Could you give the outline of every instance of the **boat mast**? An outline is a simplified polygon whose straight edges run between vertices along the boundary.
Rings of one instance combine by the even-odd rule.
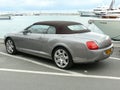
[[[113,10],[113,6],[115,2],[115,0],[112,0],[108,10]]]

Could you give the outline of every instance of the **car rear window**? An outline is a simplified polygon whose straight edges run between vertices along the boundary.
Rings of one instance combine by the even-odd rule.
[[[68,28],[73,31],[80,31],[87,30],[87,28],[83,25],[78,25],[80,24],[76,25],[69,25]]]

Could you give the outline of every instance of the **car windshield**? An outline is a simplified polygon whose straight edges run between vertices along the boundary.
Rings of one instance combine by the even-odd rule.
[[[69,25],[68,28],[73,31],[81,31],[86,30],[84,31],[89,30],[83,25],[77,24],[79,25]]]

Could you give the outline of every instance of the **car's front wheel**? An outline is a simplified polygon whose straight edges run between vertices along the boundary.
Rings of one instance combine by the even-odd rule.
[[[73,64],[72,56],[71,55],[68,50],[62,47],[58,47],[60,48],[57,48],[54,50],[53,57],[54,60],[56,65],[60,68],[62,69],[66,69],[70,68]]]
[[[7,53],[12,54],[16,54],[17,51],[14,43],[12,39],[10,38],[8,38],[5,43]]]

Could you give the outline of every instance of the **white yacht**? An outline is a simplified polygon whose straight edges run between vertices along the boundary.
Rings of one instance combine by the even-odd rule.
[[[110,36],[112,39],[116,40],[120,40],[120,19],[118,18],[114,19],[108,18],[110,19],[104,19],[100,18],[96,19],[98,18],[89,20],[90,25],[92,22],[94,24],[101,30],[106,34]]]
[[[0,20],[10,20],[11,18],[11,16],[7,15],[0,15]]]
[[[93,12],[97,15],[101,15],[112,14],[120,14],[120,9],[118,8],[114,8],[114,6],[115,0],[112,0],[109,6],[108,7],[104,6],[102,7],[98,7],[94,9],[93,8]]]
[[[93,12],[94,14],[99,16],[100,15],[105,15],[107,13],[108,7],[106,7],[102,6],[104,7],[98,7],[93,9]]]
[[[118,17],[119,16],[120,18],[120,7],[116,8],[114,8],[114,6],[115,0],[112,0],[109,6],[108,7],[106,6],[99,7],[95,8],[91,11],[79,11],[80,15],[81,16],[85,16],[98,17],[106,17],[104,18],[108,17],[106,18],[111,17],[111,18]]]

